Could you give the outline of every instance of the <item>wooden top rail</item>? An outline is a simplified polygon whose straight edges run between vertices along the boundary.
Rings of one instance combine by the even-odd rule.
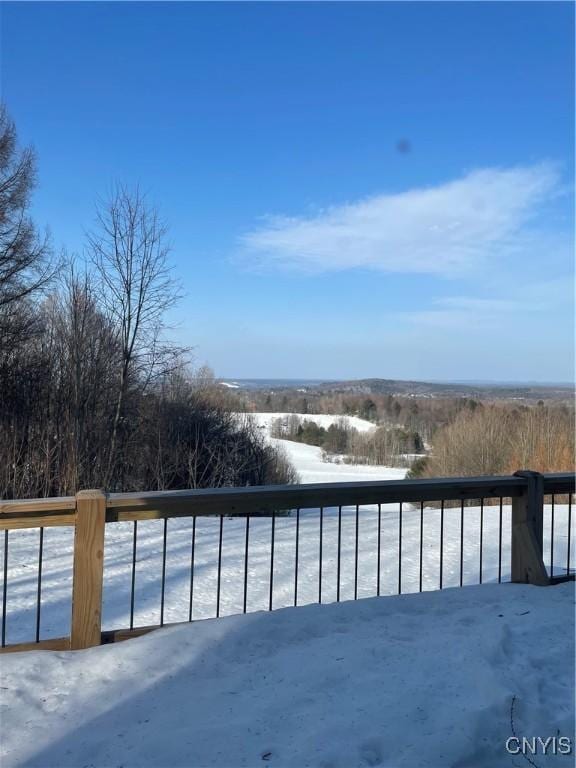
[[[234,516],[256,515],[283,510],[376,504],[380,503],[454,501],[501,497],[512,498],[521,496],[527,484],[526,478],[518,475],[507,476],[463,477],[363,482],[306,484],[130,493],[111,493],[106,496],[106,522],[126,521],[189,516],[219,515]],[[63,526],[75,526],[77,497],[55,498],[0,501],[0,529]],[[566,494],[576,492],[574,473],[547,473],[543,477],[544,494]]]
[[[33,527],[74,526],[76,519],[76,497],[61,497],[19,500],[0,500],[0,530],[6,529],[27,528]]]
[[[49,512],[66,513],[76,508],[76,500],[74,495],[67,497],[57,497],[14,500],[4,500],[0,499],[0,514],[37,512],[42,513]]]
[[[502,496],[513,497],[521,495],[527,481],[523,477],[507,476],[445,478],[348,483],[332,483],[189,490],[180,491],[108,494],[106,522],[202,515],[244,516],[248,514],[258,515],[275,510],[283,510],[375,504],[381,503],[476,499]]]

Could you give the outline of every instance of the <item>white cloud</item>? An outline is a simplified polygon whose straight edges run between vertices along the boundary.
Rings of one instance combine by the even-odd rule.
[[[460,297],[447,297],[434,300],[430,309],[418,311],[410,311],[395,314],[396,321],[407,322],[418,327],[469,330],[473,328],[480,328],[501,327],[503,321],[506,317],[510,318],[526,309],[520,301],[490,298]]]
[[[244,259],[262,266],[280,266],[313,272],[335,271],[360,268],[402,273],[421,273],[453,276],[481,267],[493,260],[524,251],[541,241],[542,233],[530,229],[531,223],[543,205],[561,192],[557,171],[547,163],[533,166],[504,169],[493,168],[474,171],[459,179],[434,187],[412,190],[397,194],[383,194],[345,205],[335,206],[309,217],[268,217],[262,226],[244,235],[241,240]]]
[[[508,287],[509,298],[491,297],[453,296],[433,299],[429,309],[393,313],[394,324],[406,325],[419,328],[426,327],[467,331],[471,329],[501,329],[508,332],[514,326],[526,324],[532,319],[542,326],[543,316],[549,320],[559,314],[563,316],[572,316],[574,301],[573,283],[570,276],[534,283],[517,283]]]

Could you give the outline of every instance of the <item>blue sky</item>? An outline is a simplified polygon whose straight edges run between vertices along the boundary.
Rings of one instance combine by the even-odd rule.
[[[292,3],[3,3],[1,10],[1,91],[24,144],[32,143],[38,152],[39,184],[32,209],[39,226],[49,225],[55,245],[82,254],[85,231],[93,222],[94,202],[116,181],[143,185],[169,222],[175,271],[187,296],[172,318],[177,339],[194,347],[197,363],[209,363],[220,377],[364,377],[565,381],[573,379],[573,333],[574,5],[554,2]]]

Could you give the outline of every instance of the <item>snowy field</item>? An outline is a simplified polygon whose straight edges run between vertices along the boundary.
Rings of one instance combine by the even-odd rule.
[[[11,655],[3,661],[1,686],[2,724],[1,764],[3,768],[233,768],[262,766],[336,768],[512,768],[530,763],[505,751],[506,740],[513,736],[571,738],[574,746],[574,588],[571,583],[548,588],[504,584],[285,610],[200,622],[163,630],[123,643],[73,653],[41,652]],[[573,766],[573,755],[550,754],[531,758],[538,768]]]
[[[403,479],[408,471],[404,468],[396,468],[368,465],[359,465],[322,461],[322,450],[318,447],[292,441],[273,438],[269,441],[282,448],[296,469],[301,483],[340,482],[354,482]]]
[[[242,416],[247,416],[254,420],[258,426],[263,427],[269,430],[272,422],[278,419],[287,420],[292,416],[296,416],[303,420],[313,421],[321,427],[327,429],[333,424],[343,421],[350,427],[356,429],[360,432],[368,432],[376,429],[376,425],[372,422],[360,418],[355,416],[346,416],[326,414],[296,414],[284,412],[258,412],[254,413],[242,414]]]
[[[340,600],[383,595],[420,591],[420,508],[405,504],[402,513],[401,574],[399,570],[400,517],[398,504],[382,505],[380,513],[380,572],[378,568],[378,507],[365,505],[359,511],[358,568],[356,576],[355,561],[356,508],[341,509]],[[191,519],[168,520],[163,623],[188,621],[191,601],[193,619],[216,617],[219,522],[218,518],[197,518],[195,525]],[[302,510],[299,517],[298,604],[337,600],[338,538],[338,509],[329,508],[322,513],[322,585],[320,594],[320,510]],[[38,529],[9,532],[6,639],[7,644],[34,640],[37,620]],[[486,505],[483,514],[482,575],[480,571],[480,507],[464,508],[463,585],[497,581],[500,568],[502,581],[510,578],[510,507],[505,503],[502,516],[502,552],[499,547],[500,508]],[[69,635],[73,529],[53,528],[44,530],[40,638],[45,639]],[[103,625],[104,630],[130,627],[130,615],[134,524],[130,522],[106,525]],[[160,624],[164,522],[140,521],[137,528],[137,560],[135,572],[133,626]],[[405,476],[404,469],[324,463],[319,448],[289,441],[274,440],[284,447],[304,483],[399,479]],[[246,520],[241,518],[224,519],[219,615],[243,612],[246,539]],[[264,517],[250,520],[246,611],[269,609],[272,518]],[[293,515],[276,518],[274,536],[273,609],[295,604],[295,552],[297,518]],[[440,585],[440,510],[429,506],[424,511],[422,546],[422,590],[437,590]],[[457,586],[460,582],[460,508],[444,510],[443,586]],[[554,574],[564,574],[567,557],[567,505],[555,505]],[[544,554],[549,565],[551,508],[545,507]],[[194,572],[191,580],[192,535],[194,539]],[[575,562],[573,531],[571,563]],[[0,568],[3,573],[3,547]]]

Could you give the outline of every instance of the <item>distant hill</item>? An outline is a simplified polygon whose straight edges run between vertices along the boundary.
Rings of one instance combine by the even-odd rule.
[[[458,396],[477,398],[503,398],[534,399],[567,398],[573,396],[573,388],[567,385],[544,385],[540,384],[516,385],[489,383],[482,384],[408,381],[372,378],[366,379],[327,383],[320,386],[324,391],[385,394],[423,397]]]
[[[421,397],[465,397],[477,399],[560,400],[572,400],[574,396],[574,387],[567,384],[509,383],[486,382],[482,383],[466,382],[431,382],[374,378],[353,380],[268,379],[227,379],[221,381],[221,385],[246,390],[259,390],[279,392],[302,392],[327,393],[384,394]]]

